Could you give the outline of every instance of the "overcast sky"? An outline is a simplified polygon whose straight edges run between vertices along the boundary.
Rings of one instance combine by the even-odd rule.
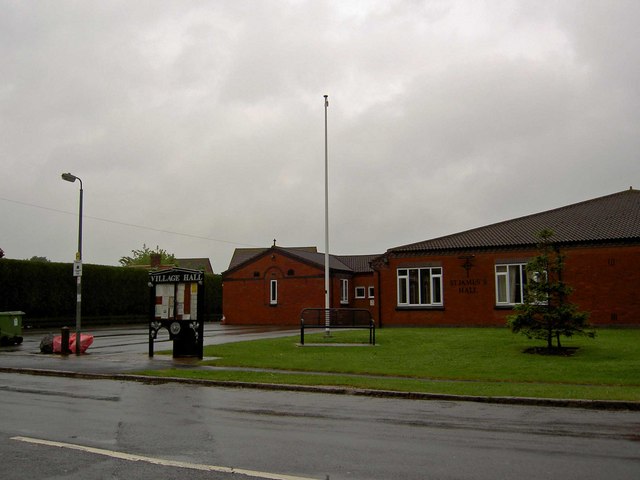
[[[72,262],[77,248],[79,184],[62,181],[60,174],[68,171],[84,180],[83,262],[110,265],[144,245],[161,247],[179,257],[209,257],[216,272],[226,271],[234,248],[252,246],[316,246],[324,252],[324,94],[329,95],[328,125],[330,253],[368,254],[621,191],[640,186],[640,1],[570,1],[315,1],[160,1],[42,1],[0,0],[0,246],[8,258],[46,257],[53,261]]]

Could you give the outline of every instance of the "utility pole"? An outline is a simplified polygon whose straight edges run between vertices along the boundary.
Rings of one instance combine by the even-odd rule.
[[[327,127],[328,95],[324,95],[325,119],[325,335],[330,336],[330,274],[329,259],[329,212],[328,189],[328,132]]]

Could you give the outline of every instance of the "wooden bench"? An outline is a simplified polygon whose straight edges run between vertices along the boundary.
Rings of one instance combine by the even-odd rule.
[[[369,329],[369,344],[375,345],[375,323],[371,314],[368,310],[364,309],[342,308],[333,308],[329,309],[317,308],[307,308],[301,311],[301,331],[300,344],[304,346],[304,331],[309,328],[316,329],[325,328],[328,332],[332,329]]]

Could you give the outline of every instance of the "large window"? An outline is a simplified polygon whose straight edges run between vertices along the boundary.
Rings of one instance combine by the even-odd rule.
[[[443,304],[442,293],[442,267],[422,267],[420,268],[402,268],[397,270],[398,288],[398,306],[440,306]]]
[[[523,303],[524,295],[527,282],[526,264],[510,264],[506,265],[495,265],[496,279],[496,305],[513,305]]]

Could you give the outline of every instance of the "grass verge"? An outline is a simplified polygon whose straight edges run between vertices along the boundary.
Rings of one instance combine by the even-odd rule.
[[[354,343],[366,341],[363,331],[336,331],[328,341],[323,333],[308,335],[304,343],[322,344],[328,342],[327,346],[297,346],[298,336],[205,347],[205,356],[218,359],[201,363],[202,367],[194,369],[175,369],[143,373],[154,375],[237,381],[302,385],[324,385],[399,391],[490,396],[518,396],[544,398],[640,401],[640,330],[600,330],[596,339],[576,338],[565,341],[566,346],[577,347],[576,353],[569,357],[526,354],[523,350],[539,344],[513,334],[506,328],[431,328],[427,329],[380,329],[377,333],[377,346],[329,346],[336,343]],[[267,369],[270,371],[251,371],[207,369],[206,366]]]

